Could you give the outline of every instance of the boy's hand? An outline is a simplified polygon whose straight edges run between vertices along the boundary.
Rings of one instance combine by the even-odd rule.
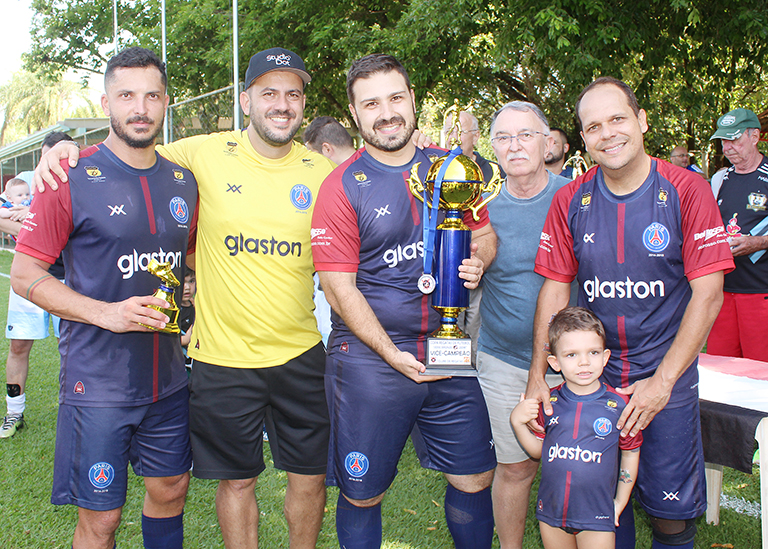
[[[539,402],[535,399],[526,399],[524,394],[521,393],[519,402],[513,410],[510,416],[510,423],[514,425],[524,425],[532,421],[535,422],[538,416],[539,406]]]
[[[619,518],[623,511],[626,506],[626,502],[623,506],[617,499],[612,500],[614,504],[615,526],[619,528]]]

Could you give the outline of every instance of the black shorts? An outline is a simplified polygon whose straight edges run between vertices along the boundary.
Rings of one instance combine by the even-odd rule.
[[[325,474],[328,453],[329,423],[324,387],[325,352],[322,344],[319,344],[281,366],[265,368],[231,368],[195,361],[190,383],[190,433],[194,459],[193,476],[206,479],[243,479],[256,477],[264,470],[262,425],[266,427],[275,468],[298,474],[312,475]]]

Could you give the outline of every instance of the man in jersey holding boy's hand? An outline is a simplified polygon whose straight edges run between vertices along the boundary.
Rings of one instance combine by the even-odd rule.
[[[603,375],[607,383],[632,398],[616,424],[624,436],[645,430],[635,497],[651,518],[654,548],[677,547],[692,548],[696,529],[694,519],[706,510],[704,467],[699,418],[697,357],[722,303],[723,272],[734,268],[721,219],[708,185],[699,176],[673,168],[670,164],[645,153],[643,135],[648,129],[645,110],[640,109],[632,89],[619,80],[603,77],[586,87],[575,104],[588,153],[599,165],[556,193],[541,236],[535,271],[546,278],[540,291],[534,323],[534,350],[526,397],[540,399],[548,416],[553,414],[545,381],[547,325],[554,314],[568,304],[571,280],[578,278],[579,304],[592,310],[604,324],[611,357]],[[617,531],[617,547],[634,547],[634,526],[630,505],[626,508]]]

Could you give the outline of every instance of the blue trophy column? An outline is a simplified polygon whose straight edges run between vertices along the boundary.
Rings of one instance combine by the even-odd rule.
[[[458,268],[464,259],[469,257],[470,253],[471,231],[462,221],[462,212],[455,210],[448,210],[446,214],[445,220],[438,228],[435,250],[436,264],[436,287],[432,299],[432,306],[436,308],[467,308],[469,304],[469,290],[465,288],[463,279],[459,278]],[[451,320],[444,317],[442,321]],[[452,323],[457,322],[454,317]]]

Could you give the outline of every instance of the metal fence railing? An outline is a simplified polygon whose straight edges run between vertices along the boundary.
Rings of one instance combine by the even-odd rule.
[[[224,87],[168,106],[166,122],[169,126],[169,142],[191,136],[233,129],[233,99],[232,94],[233,86]]]

